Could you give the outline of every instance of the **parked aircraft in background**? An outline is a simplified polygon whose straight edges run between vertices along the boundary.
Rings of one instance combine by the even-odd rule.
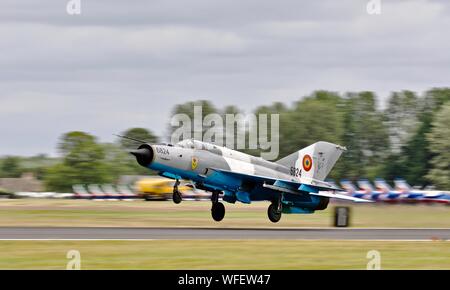
[[[393,199],[397,199],[406,202],[415,202],[420,201],[420,200],[423,196],[423,194],[410,192],[412,193],[407,193],[393,189],[385,180],[380,178],[376,178],[374,182],[376,188],[386,194],[390,195]]]
[[[107,196],[106,195],[99,186],[100,185],[94,184],[89,184],[87,187],[88,191],[91,195],[92,199],[98,200],[102,200],[106,199]]]
[[[425,202],[434,202],[439,203],[450,204],[450,192],[436,190],[424,189],[426,190],[414,189],[403,179],[398,178],[394,180],[395,189],[405,194],[421,196],[421,199]]]
[[[49,192],[14,192],[13,195],[20,198],[42,198],[46,199],[47,198],[58,199],[62,199],[73,198],[74,194],[72,193],[67,193]]]
[[[343,189],[346,190],[346,193],[354,197],[368,199],[374,199],[371,194],[368,194],[365,190],[361,190],[356,187],[352,182],[346,179],[344,179],[340,181],[340,183]]]
[[[130,189],[129,186],[125,185],[119,185],[116,187],[118,192],[120,193],[121,197],[122,200],[126,200],[128,201],[133,200],[138,197],[136,193],[132,192],[134,191]]]
[[[357,183],[360,188],[364,190],[368,193],[376,196],[376,199],[383,201],[390,202],[394,202],[399,201],[400,195],[400,193],[394,192],[390,192],[389,190],[385,190],[375,189],[368,179],[359,179]]]
[[[73,198],[78,199],[82,199],[103,200],[107,199],[108,200],[132,200],[138,197],[127,185],[119,185],[116,187],[110,184],[106,184],[101,186],[93,184],[86,187],[90,190],[88,191],[84,185],[78,184],[72,186],[74,194],[73,193]]]
[[[86,189],[83,185],[77,184],[75,185],[72,186],[72,187],[74,194],[74,198],[79,199],[90,199],[92,196]]]
[[[347,194],[354,197],[369,199],[374,201],[387,202],[424,203],[439,203],[450,204],[450,194],[443,191],[425,189],[427,190],[420,190],[411,188],[404,179],[395,179],[395,189],[390,186],[386,181],[380,178],[376,178],[374,182],[376,190],[372,185],[368,179],[361,179],[357,182],[360,189],[357,189],[350,181],[345,179],[341,180],[341,186],[345,189]]]
[[[104,193],[106,198],[109,200],[117,200],[122,199],[122,197],[111,184],[104,184],[100,186],[100,187]]]

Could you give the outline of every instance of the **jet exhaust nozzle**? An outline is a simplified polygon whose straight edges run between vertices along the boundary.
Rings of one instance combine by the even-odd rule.
[[[138,149],[130,151],[129,153],[135,156],[137,161],[140,165],[144,167],[148,167],[148,165],[150,165],[153,160],[154,154],[153,155],[153,150],[151,146],[147,144],[142,144]]]

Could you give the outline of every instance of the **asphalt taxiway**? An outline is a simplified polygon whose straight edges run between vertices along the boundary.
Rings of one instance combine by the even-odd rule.
[[[175,239],[288,239],[297,239],[320,240],[324,239],[333,240],[450,240],[450,228],[435,229],[421,228],[194,228],[175,227],[161,228],[87,227],[0,227],[0,240],[142,240]]]

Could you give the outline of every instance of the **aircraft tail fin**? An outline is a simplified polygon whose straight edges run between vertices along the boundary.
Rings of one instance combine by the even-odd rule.
[[[368,179],[361,179],[357,181],[358,186],[363,190],[364,190],[368,193],[371,193],[375,191],[375,189],[372,185]]]
[[[410,192],[411,190],[411,186],[403,179],[398,178],[394,180],[395,188],[398,190],[406,192]]]
[[[319,180],[323,181],[327,176],[343,152],[347,149],[339,145],[323,141],[319,141],[279,160],[275,163],[288,167],[292,170],[299,170],[299,177],[314,180]]]
[[[354,193],[358,190],[355,186],[351,181],[346,179],[342,179],[340,182],[341,186],[349,193]]]
[[[390,192],[392,191],[392,187],[383,179],[379,178],[376,178],[374,182],[375,186],[380,190],[386,192]]]

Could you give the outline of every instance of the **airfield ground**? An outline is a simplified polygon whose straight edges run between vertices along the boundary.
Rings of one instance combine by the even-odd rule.
[[[177,205],[169,201],[108,201],[22,199],[14,200],[0,200],[0,226],[48,226],[73,227],[77,226],[116,227],[169,227],[174,226],[199,227],[327,227],[331,226],[334,213],[333,209],[334,205],[330,205],[328,209],[308,215],[284,215],[279,223],[274,224],[269,221],[266,214],[268,203],[264,202],[258,202],[250,205],[240,204],[225,204],[227,213],[223,221],[218,223],[213,221],[210,215],[210,201],[185,201]],[[353,205],[351,207],[351,227],[358,227],[425,228],[450,228],[450,207],[439,205]]]
[[[100,240],[0,240],[0,269],[65,269],[68,261],[66,255],[69,250],[77,250],[81,253],[81,269],[365,269],[368,261],[366,255],[369,250],[378,250],[381,256],[381,268],[386,269],[450,269],[450,242],[437,240],[433,241],[308,240],[263,239],[227,240],[140,240],[136,241]],[[293,227],[330,227],[333,215],[333,204],[327,210],[311,215],[284,215],[279,224],[273,224],[268,221],[266,215],[267,203],[226,205],[227,215],[221,223],[213,222],[210,217],[210,202],[184,202],[176,206],[172,202],[57,200],[22,199],[18,200],[0,200],[0,227],[34,227],[38,226],[57,227],[189,227],[246,228]],[[450,228],[450,208],[445,206],[403,205],[352,205],[352,226],[370,228]]]
[[[0,241],[0,269],[65,269],[69,260],[66,256],[69,250],[77,250],[80,254],[82,269],[365,269],[369,260],[367,256],[368,251],[376,250],[380,253],[382,269],[450,269],[450,243],[441,241],[407,242],[401,241],[389,242],[367,241],[339,241],[327,240],[323,241],[265,240],[155,240],[151,241]]]

